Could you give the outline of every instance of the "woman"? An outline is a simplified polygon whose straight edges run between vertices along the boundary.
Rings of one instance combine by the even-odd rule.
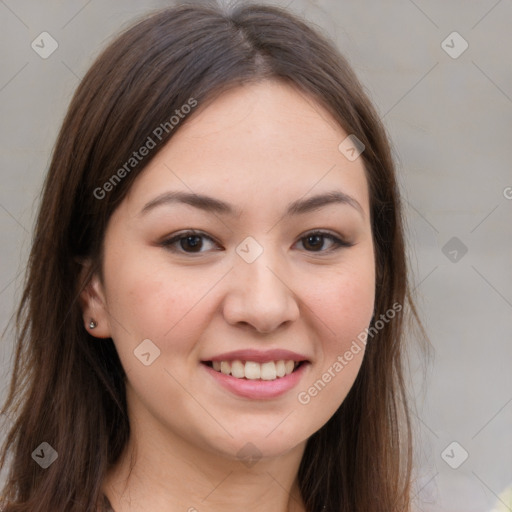
[[[18,313],[17,351],[11,386],[3,412],[14,420],[5,444],[1,465],[12,455],[9,479],[3,493],[3,510],[36,512],[178,510],[201,511],[233,510],[391,512],[410,510],[411,439],[403,364],[405,318],[418,318],[409,292],[398,186],[384,128],[345,59],[319,34],[283,9],[259,5],[220,7],[186,4],[157,12],[125,31],[101,53],[78,87],[60,132],[44,187],[23,297]]]

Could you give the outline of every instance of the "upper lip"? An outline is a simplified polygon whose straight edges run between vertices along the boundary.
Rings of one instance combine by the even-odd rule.
[[[272,361],[284,360],[303,361],[308,361],[308,359],[305,355],[283,349],[273,349],[264,351],[253,349],[247,349],[221,353],[203,361],[203,362],[212,361],[230,361],[235,360],[252,361],[262,363]]]

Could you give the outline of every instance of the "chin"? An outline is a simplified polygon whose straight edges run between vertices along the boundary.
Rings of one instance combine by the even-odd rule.
[[[242,462],[246,461],[256,461],[265,458],[269,459],[283,456],[302,445],[306,442],[308,437],[297,432],[294,436],[292,432],[272,431],[266,427],[259,430],[252,428],[246,431],[238,429],[236,435],[232,438],[227,435],[224,438],[210,441],[209,446],[209,450],[229,459]],[[253,464],[247,463],[246,465],[249,467]]]

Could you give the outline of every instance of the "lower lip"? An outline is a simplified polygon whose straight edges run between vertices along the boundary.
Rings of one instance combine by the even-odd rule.
[[[217,371],[203,363],[200,363],[218,383],[226,389],[239,396],[251,399],[269,399],[277,397],[287,392],[297,385],[309,365],[309,362],[303,362],[295,371],[288,375],[272,380],[255,380],[237,378]]]

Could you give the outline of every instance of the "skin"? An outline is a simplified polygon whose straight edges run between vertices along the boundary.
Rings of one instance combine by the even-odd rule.
[[[194,112],[134,182],[128,194],[109,221],[104,240],[103,282],[95,275],[82,295],[84,321],[92,336],[113,339],[127,376],[127,403],[132,432],[130,442],[118,464],[109,473],[103,487],[116,512],[167,510],[200,511],[305,511],[297,485],[297,473],[307,439],[327,422],[343,401],[357,376],[364,352],[364,348],[307,404],[300,404],[296,396],[319,379],[370,323],[374,307],[375,267],[369,209],[369,194],[362,157],[350,162],[337,148],[347,134],[320,105],[288,85],[273,80],[237,87]],[[275,399],[256,400],[239,397],[221,387],[199,362],[220,353],[244,348],[284,348],[307,355],[310,363],[297,386]],[[141,215],[144,205],[167,190],[207,194],[243,210],[238,218],[205,211],[183,204],[161,205]],[[339,190],[359,201],[362,212],[347,204],[329,204],[306,214],[283,217],[287,203],[332,190]],[[201,252],[191,252],[190,245],[175,243],[176,253],[158,243],[186,229],[198,229],[214,239],[202,238]],[[251,264],[242,259],[234,249],[249,235],[263,247],[263,253]],[[160,356],[146,367],[133,353],[144,339],[150,339],[160,349]],[[339,249],[326,237],[310,244],[304,236],[320,228],[354,244]],[[236,454],[250,440],[262,458],[249,467]],[[99,324],[93,331],[88,328],[91,317]],[[135,464],[129,477],[130,458]]]

